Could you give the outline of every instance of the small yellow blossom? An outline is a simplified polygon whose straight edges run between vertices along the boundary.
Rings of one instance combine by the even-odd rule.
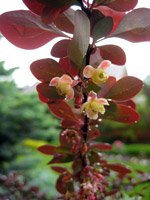
[[[74,95],[74,91],[72,87],[73,83],[73,81],[71,77],[66,74],[65,74],[60,77],[55,77],[52,79],[51,80],[49,85],[51,86],[55,86],[57,90],[60,95],[64,95],[66,96],[66,100],[70,100],[73,99]]]
[[[106,82],[108,78],[108,76],[105,71],[105,69],[109,67],[111,64],[112,63],[108,60],[103,60],[105,61],[102,61],[100,65],[96,68],[92,67],[91,65],[87,65],[84,69],[83,71],[83,75],[85,78],[89,78],[93,81],[92,82],[98,85]]]
[[[105,105],[109,105],[108,101],[106,99],[102,98],[97,98],[97,94],[95,92],[91,91],[88,96],[87,102],[85,102],[82,106],[82,110],[85,111],[85,112],[88,118],[89,117],[91,119],[96,120],[98,117],[99,112],[100,114],[104,114],[105,112],[104,104]]]

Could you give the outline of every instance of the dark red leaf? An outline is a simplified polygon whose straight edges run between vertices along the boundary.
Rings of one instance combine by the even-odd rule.
[[[47,24],[55,23],[53,22],[58,18],[60,14],[64,12],[65,10],[69,8],[70,7],[55,7],[52,5],[47,5],[44,9],[42,15],[42,21]]]
[[[136,123],[139,119],[140,118],[139,115],[134,109],[127,106],[120,104],[118,104],[111,102],[108,103],[111,105],[107,106],[107,109],[104,115],[101,116],[102,118],[116,121],[124,123]]]
[[[136,9],[131,12],[127,13],[121,22],[116,30],[112,33],[111,37],[119,37],[128,40],[132,42],[137,42],[150,41],[150,9],[146,8],[138,8],[140,9]],[[136,20],[139,19],[141,20]]]
[[[41,102],[46,103],[47,103],[51,100],[47,98],[42,96],[39,92],[38,95],[38,96]]]
[[[139,0],[114,0],[116,1],[111,1],[113,2],[107,5],[108,6],[115,10],[123,12],[126,11],[128,11],[134,8],[136,5],[138,1]]]
[[[34,13],[38,15],[41,15],[43,12],[44,7],[45,9],[45,5],[40,3],[38,0],[23,0],[24,4]]]
[[[110,164],[106,163],[108,164],[104,164],[105,167],[111,170],[118,172],[120,174],[125,175],[132,172],[131,171],[131,170],[124,166],[125,165],[119,164]]]
[[[83,125],[83,123],[82,119],[78,118],[78,121],[71,120],[73,121],[69,120],[64,120],[66,119],[62,120],[61,124],[63,128],[74,128],[80,130],[82,125]]]
[[[57,27],[58,28],[62,31],[70,33],[73,33],[74,29],[73,21],[74,13],[75,11],[73,9],[69,9],[65,11],[65,12],[58,16],[58,17],[55,21],[54,23]]]
[[[61,160],[66,156],[62,154],[55,154],[50,162],[47,163],[50,164],[61,163]]]
[[[88,138],[89,140],[93,140],[99,137],[100,135],[100,134],[99,130],[92,130],[88,132]]]
[[[103,151],[111,150],[112,148],[112,146],[110,144],[106,143],[99,143],[97,144],[92,144],[90,147],[90,149],[95,149]]]
[[[51,55],[58,58],[66,57],[67,55],[68,46],[70,41],[71,40],[65,39],[63,40],[61,40],[56,43],[52,48],[51,51]]]
[[[99,6],[97,9],[101,12],[106,16],[108,17],[112,17],[113,21],[113,27],[111,32],[113,32],[118,26],[123,18],[125,14],[124,12],[119,12],[112,9],[106,6]]]
[[[120,65],[124,65],[126,61],[126,57],[125,53],[122,48],[118,47],[120,46],[112,45],[106,45],[98,47],[100,49],[100,53],[101,57],[105,60],[110,60],[113,64]]]
[[[77,1],[75,0],[36,0],[42,4],[47,5],[52,5],[54,7],[60,7],[60,8],[65,6],[69,6],[73,4],[73,3],[77,3]],[[31,1],[33,0],[29,0]]]
[[[57,178],[56,187],[57,191],[62,194],[66,194],[67,190],[67,186],[63,179],[64,177],[64,175],[60,175],[62,176],[59,176],[58,180]]]
[[[117,102],[118,103],[124,105],[125,105],[134,109],[136,109],[136,105],[133,100],[127,100],[129,101]]]
[[[75,65],[70,61],[69,57],[63,57],[65,58],[60,58],[59,63],[64,71],[74,77],[77,75],[78,75],[78,71],[76,70],[77,66],[76,68]]]
[[[41,16],[42,16],[44,22],[48,23],[52,23],[61,13],[67,9],[77,1],[75,0],[70,0],[66,1],[60,0],[54,1],[56,0],[50,0],[47,2],[48,1],[38,0],[23,0],[23,1],[28,8],[33,12]]]
[[[55,60],[47,58],[46,58],[44,59],[38,60],[33,62],[30,67],[30,69],[33,75],[39,80],[43,82],[47,82],[49,83],[52,78],[55,77],[59,77],[63,75],[64,73],[64,72],[59,64],[59,62],[58,64]]]
[[[105,97],[107,95],[111,88],[116,82],[116,78],[111,76],[110,75],[106,83],[101,86],[101,89],[99,93],[98,92],[98,97]]]
[[[47,98],[53,100],[58,100],[63,99],[66,97],[63,95],[59,95],[56,89],[56,87],[49,86],[49,84],[45,83],[41,83],[39,84],[38,84],[36,88],[39,94],[45,98]]]
[[[37,0],[41,2],[45,5],[45,9],[44,7],[43,12],[41,16],[42,16],[42,19],[44,22],[49,24],[55,22],[56,20],[60,15],[62,13],[67,10],[70,6],[76,3],[76,0],[49,0],[49,1],[45,3],[45,0],[43,3],[42,0]]]
[[[29,11],[21,10],[17,11],[13,11],[7,12],[1,15],[0,18],[0,30],[3,35],[12,43],[17,46],[21,48],[28,49],[34,49],[39,47],[45,44],[54,38],[59,36],[63,36],[64,34],[60,32],[56,31],[42,23],[40,17],[34,14]]]
[[[57,166],[51,166],[52,169],[57,172],[62,174],[63,173],[67,172],[67,169],[63,167]]]
[[[49,155],[54,155],[56,152],[56,147],[51,145],[44,145],[39,147],[38,146],[38,150],[44,154]]]
[[[131,76],[126,76],[128,77],[125,77],[116,82],[111,88],[106,96],[106,98],[112,99],[118,101],[124,101],[128,100],[132,98],[141,90],[143,86],[143,82],[140,80],[136,78]]]
[[[78,122],[78,118],[73,112],[71,108],[67,102],[63,101],[59,101],[55,102],[48,104],[50,110],[54,115],[60,119],[63,119],[71,121]]]

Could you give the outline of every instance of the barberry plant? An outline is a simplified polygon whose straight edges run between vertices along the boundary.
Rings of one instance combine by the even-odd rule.
[[[91,1],[87,0],[23,0],[24,3],[30,10],[21,10],[6,12],[0,16],[0,31],[9,41],[20,48],[29,49],[34,49],[40,47],[55,38],[58,38],[58,42],[54,43],[51,49],[51,55],[59,60],[58,63],[55,59],[47,58],[41,59],[33,62],[30,67],[32,74],[41,82],[37,86],[37,90],[40,100],[48,105],[50,112],[57,117],[60,121],[62,129],[60,135],[60,146],[53,146],[49,144],[39,147],[38,150],[44,154],[52,157],[49,163],[52,169],[60,174],[56,184],[56,188],[60,194],[60,199],[73,200],[100,200],[118,193],[118,188],[111,185],[111,170],[116,173],[115,179],[120,183],[132,171],[120,163],[109,163],[104,157],[102,153],[111,150],[111,145],[107,143],[95,142],[100,135],[99,128],[102,124],[103,120],[112,120],[124,123],[136,123],[139,119],[139,115],[136,111],[135,104],[132,99],[143,87],[142,81],[132,76],[127,76],[125,72],[119,79],[114,76],[112,65],[115,65],[119,69],[126,63],[126,55],[122,48],[116,45],[101,45],[102,41],[108,38],[118,37],[133,42],[141,42],[150,40],[150,10],[147,8],[142,8],[134,9],[139,0],[95,0]],[[66,168],[64,164],[71,161],[71,168]]]

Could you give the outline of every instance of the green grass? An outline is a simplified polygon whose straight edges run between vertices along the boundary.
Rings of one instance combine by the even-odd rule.
[[[138,156],[139,155],[146,156],[150,156],[150,145],[148,144],[130,144],[126,145],[122,148],[121,149],[113,148],[112,152],[110,153],[114,153],[118,154],[119,151],[119,154],[128,155],[134,155]]]

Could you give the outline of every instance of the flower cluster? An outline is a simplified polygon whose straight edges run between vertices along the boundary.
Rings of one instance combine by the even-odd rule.
[[[83,104],[81,107],[81,111],[85,111],[86,114],[88,118],[95,120],[98,118],[98,114],[104,114],[105,112],[105,107],[104,109],[105,104],[107,106],[109,105],[108,101],[104,98],[97,98],[97,94],[95,92],[91,91],[88,95],[87,102],[83,103]],[[70,100],[74,98],[74,94],[75,94],[74,90],[75,82],[69,75],[65,74],[60,77],[55,77],[51,80],[49,85],[51,86],[55,86],[59,95],[65,95],[66,98],[65,99],[69,101]],[[86,66],[83,71],[83,76],[86,78],[91,79],[94,84],[99,85],[106,82],[108,78],[108,76],[106,72],[105,71],[111,64],[111,62],[107,60],[105,60],[101,62],[101,64],[96,68],[95,68],[89,65]]]

